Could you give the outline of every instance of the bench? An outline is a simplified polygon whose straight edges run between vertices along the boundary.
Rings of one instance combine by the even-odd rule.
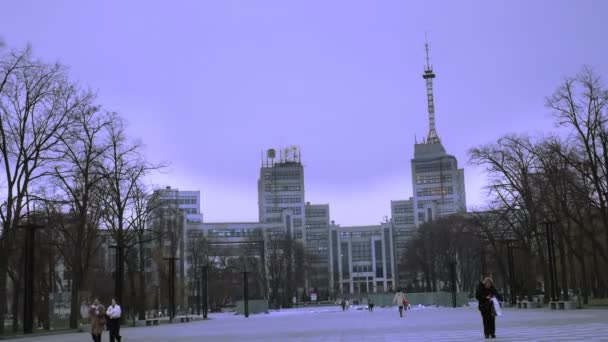
[[[190,317],[180,317],[180,322],[182,323],[186,322],[190,322]]]
[[[518,309],[525,309],[532,308],[532,305],[527,301],[520,301],[522,302],[518,302],[517,305]]]
[[[157,318],[153,318],[149,319],[146,319],[146,326],[159,325],[159,319]]]
[[[551,309],[554,310],[559,310],[576,309],[577,306],[575,301],[551,301],[549,304]]]

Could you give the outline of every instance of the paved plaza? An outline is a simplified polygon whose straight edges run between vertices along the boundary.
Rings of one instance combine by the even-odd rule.
[[[128,328],[122,329],[123,341],[130,342],[139,341],[143,342],[168,341],[172,342],[191,341],[305,341],[309,342],[330,341],[468,341],[483,340],[480,315],[475,307],[451,308],[416,308],[406,313],[404,318],[399,318],[396,308],[376,308],[374,312],[352,309],[343,312],[337,307],[319,307],[284,310],[267,314],[253,315],[248,318],[227,313],[211,314],[209,320],[187,323],[165,324],[160,326]],[[533,309],[529,310],[505,309],[502,316],[497,318],[497,341],[608,341],[608,310],[594,309],[559,311],[552,311],[545,309]],[[83,333],[68,334],[22,339],[22,341],[69,342],[91,341],[90,335]],[[103,341],[109,341],[108,333],[104,332]]]

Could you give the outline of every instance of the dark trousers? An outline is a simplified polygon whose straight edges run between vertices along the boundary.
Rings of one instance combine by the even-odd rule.
[[[481,313],[483,322],[484,332],[485,335],[494,335],[495,333],[495,317],[492,312],[491,310],[482,310]]]
[[[91,334],[92,336],[93,341],[96,342],[101,342],[101,334]]]
[[[110,319],[110,342],[119,342],[121,341],[120,330],[120,318],[116,318],[118,319]]]
[[[403,317],[403,306],[399,306],[398,309],[399,307],[399,311],[400,317]]]

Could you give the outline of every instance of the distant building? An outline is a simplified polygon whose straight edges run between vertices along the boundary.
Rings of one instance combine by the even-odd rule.
[[[370,293],[392,291],[395,285],[395,265],[393,249],[392,225],[389,221],[380,225],[366,226],[342,227],[338,225],[332,224],[331,229],[330,253],[331,257],[330,266],[330,276],[334,291],[334,295],[339,296],[349,295],[360,296]]]
[[[306,287],[309,293],[317,293],[318,298],[327,298],[331,292],[330,275],[330,246],[329,242],[330,224],[330,212],[328,204],[321,205],[317,205],[306,203],[305,210],[305,249],[311,258],[311,271],[306,278]]]
[[[269,149],[262,161],[262,166],[260,170],[260,177],[258,181],[258,193],[259,221],[265,223],[278,223],[283,221],[283,212],[288,209],[293,218],[293,225],[290,230],[290,234],[297,240],[304,240],[304,226],[305,216],[304,209],[305,205],[304,182],[304,171],[299,150],[294,147],[285,149],[279,150],[280,156],[277,158],[275,149]]]
[[[426,84],[429,131],[421,143],[415,142],[414,149],[414,157],[411,161],[411,166],[413,197],[408,200],[391,201],[391,216],[395,229],[395,256],[398,264],[402,262],[406,249],[406,243],[413,235],[415,231],[422,223],[430,221],[437,217],[466,212],[466,200],[464,176],[464,170],[458,167],[458,161],[454,156],[447,153],[436,130],[433,85],[433,80],[436,76],[429,61],[428,44],[426,45],[427,63],[423,75]],[[408,276],[403,267],[398,267],[398,282],[400,287],[406,287]]]

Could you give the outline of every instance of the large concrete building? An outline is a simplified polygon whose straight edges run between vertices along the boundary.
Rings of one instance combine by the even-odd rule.
[[[404,257],[407,244],[421,224],[437,217],[466,211],[466,205],[463,169],[459,168],[456,157],[447,153],[436,131],[433,89],[434,72],[428,61],[428,49],[427,45],[427,63],[423,76],[426,82],[428,110],[429,132],[423,141],[414,144],[414,156],[411,161],[413,195],[409,199],[390,201],[391,219],[376,226],[342,227],[330,221],[330,209],[328,204],[319,205],[306,202],[305,195],[304,170],[299,149],[292,147],[278,150],[270,149],[263,152],[258,185],[258,199],[259,221],[235,223],[205,223],[200,210],[200,194],[196,192],[184,192],[168,188],[159,192],[165,200],[175,204],[185,216],[180,253],[183,257],[189,240],[201,235],[216,244],[248,241],[254,238],[263,241],[262,248],[267,247],[269,233],[281,231],[303,245],[309,257],[310,266],[302,282],[298,284],[298,293],[316,293],[322,298],[384,291],[407,286],[409,278],[415,277],[399,266]],[[186,283],[193,283],[192,256],[187,255],[180,264],[180,273]],[[227,256],[237,258],[242,255],[237,243]]]
[[[395,283],[395,271],[393,231],[393,226],[391,222],[386,222],[380,225],[344,227],[332,223],[331,230],[330,253],[330,276],[335,295],[359,295],[376,292],[392,291]]]
[[[437,132],[435,121],[435,109],[433,89],[433,80],[436,76],[429,61],[427,43],[426,48],[427,55],[426,66],[422,76],[425,81],[427,94],[427,103],[429,130],[427,135],[420,143],[416,142],[414,146],[414,157],[411,161],[411,167],[413,195],[409,200],[391,201],[391,216],[395,229],[395,254],[398,265],[403,259],[407,241],[412,237],[415,231],[422,223],[430,221],[437,217],[466,212],[466,198],[464,176],[464,170],[458,167],[457,158],[447,153]],[[406,287],[408,275],[404,267],[398,267],[398,283],[400,287]]]

